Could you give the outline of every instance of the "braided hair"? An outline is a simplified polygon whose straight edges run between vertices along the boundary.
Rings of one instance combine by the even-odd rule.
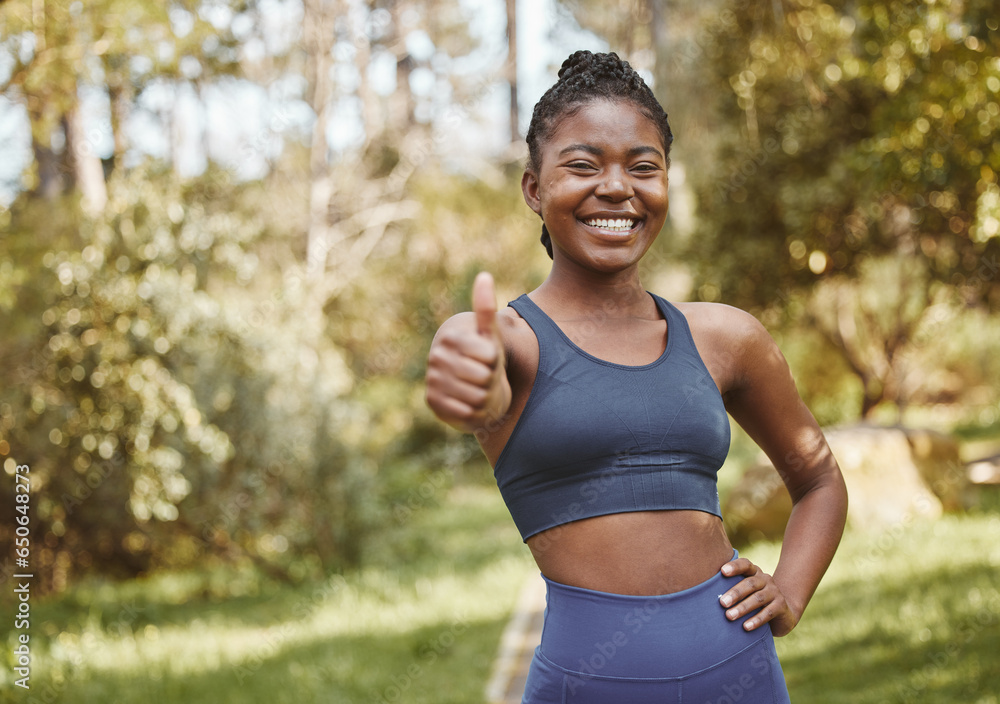
[[[540,146],[550,138],[562,118],[572,114],[586,103],[601,99],[612,101],[630,101],[660,129],[668,165],[670,148],[673,137],[666,113],[640,75],[615,53],[598,53],[582,50],[575,52],[564,61],[558,73],[558,80],[541,98],[535,106],[526,138],[529,153],[528,168],[538,174],[541,164]],[[551,239],[543,222],[541,241],[551,259],[553,255]]]

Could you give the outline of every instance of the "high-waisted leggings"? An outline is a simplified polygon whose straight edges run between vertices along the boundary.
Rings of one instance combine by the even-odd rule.
[[[769,625],[747,632],[741,625],[748,617],[729,622],[718,598],[744,577],[724,577],[720,572],[706,581],[684,591],[659,596],[637,596],[613,594],[559,584],[546,579],[547,601],[542,637],[531,664],[522,704],[761,704],[788,704],[789,698]]]

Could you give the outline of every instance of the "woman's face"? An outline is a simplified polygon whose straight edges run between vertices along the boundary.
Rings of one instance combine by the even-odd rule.
[[[655,123],[647,117],[630,101],[595,100],[578,107],[576,112],[563,116],[548,140],[541,144],[539,172],[526,171],[522,180],[522,188],[526,202],[543,219],[552,239],[554,260],[564,259],[586,269],[609,273],[634,266],[654,241],[665,220],[668,204],[666,158],[661,135]]]

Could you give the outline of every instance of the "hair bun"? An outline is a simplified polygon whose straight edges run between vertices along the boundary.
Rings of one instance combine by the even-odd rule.
[[[578,50],[569,56],[562,64],[558,73],[559,81],[569,80],[578,74],[591,74],[617,80],[626,80],[629,75],[634,73],[628,62],[623,60],[614,52],[596,54],[588,50]]]
[[[580,66],[584,66],[592,61],[595,55],[590,50],[578,50],[564,60],[557,74],[559,79],[563,78],[566,73],[575,73],[574,69]]]

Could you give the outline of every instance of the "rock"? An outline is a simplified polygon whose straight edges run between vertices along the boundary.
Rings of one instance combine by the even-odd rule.
[[[929,430],[859,424],[828,429],[823,431],[844,475],[849,495],[848,525],[861,530],[876,530],[910,522],[917,517],[937,518],[945,511],[961,510],[966,503],[968,481],[965,466],[960,460],[958,443],[946,435]],[[731,539],[737,545],[761,538],[776,539],[781,537],[791,509],[791,502],[778,474],[765,458],[759,463],[749,468],[727,499],[723,512]]]
[[[825,433],[829,444],[841,467],[849,493],[848,523],[853,527],[868,531],[910,521],[915,517],[937,518],[943,513],[942,503],[928,485],[915,461],[913,449],[906,432],[899,428],[887,428],[863,425],[833,429]],[[924,457],[930,454],[927,437],[920,434],[918,443]]]
[[[900,427],[898,429],[905,433],[911,448],[913,461],[925,483],[941,502],[944,511],[959,511],[968,505],[968,470],[961,460],[959,444],[954,438],[933,430]]]

